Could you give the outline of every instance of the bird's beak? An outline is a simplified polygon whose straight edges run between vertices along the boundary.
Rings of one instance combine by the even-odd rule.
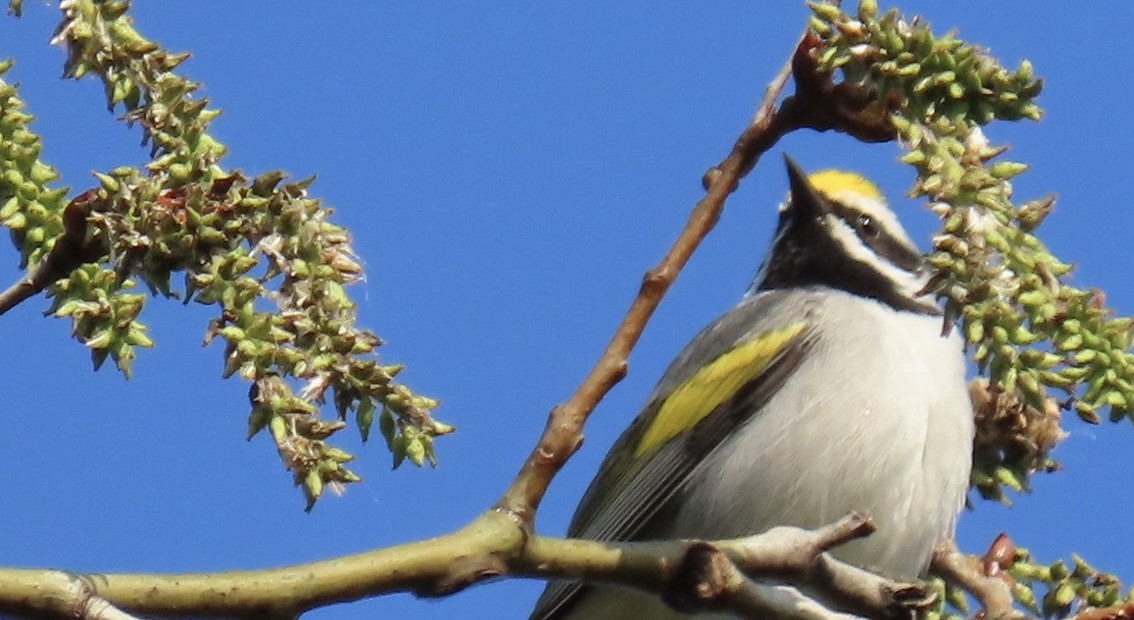
[[[801,222],[810,219],[816,219],[830,212],[830,208],[825,198],[818,193],[808,179],[807,175],[791,157],[785,153],[784,157],[789,180],[791,214],[794,219]]]

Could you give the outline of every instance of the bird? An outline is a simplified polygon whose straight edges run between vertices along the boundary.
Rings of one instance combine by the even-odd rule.
[[[780,525],[815,529],[855,511],[866,511],[878,528],[873,534],[832,549],[834,557],[898,580],[924,576],[936,545],[952,537],[966,498],[971,468],[974,417],[967,386],[963,343],[928,289],[924,258],[875,184],[859,174],[834,168],[807,174],[785,153],[789,193],[779,210],[774,239],[751,285],[739,303],[701,330],[669,365],[640,412],[611,448],[574,514],[567,536],[604,542],[682,539],[719,540],[757,534]],[[685,618],[655,594],[626,587],[551,581],[537,602],[530,620]]]

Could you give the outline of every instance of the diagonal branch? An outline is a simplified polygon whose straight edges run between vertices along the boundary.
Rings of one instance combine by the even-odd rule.
[[[685,226],[661,261],[646,273],[637,295],[596,364],[567,401],[553,408],[541,438],[496,506],[530,529],[537,509],[553,477],[582,443],[584,423],[600,401],[627,373],[629,355],[661,300],[693,253],[719,220],[726,199],[738,186],[739,182],[784,135],[802,127],[822,131],[833,129],[875,142],[893,138],[895,134],[886,109],[861,103],[862,97],[851,85],[832,82],[832,74],[818,70],[815,54],[823,42],[808,31],[802,37],[788,61],[769,85],[751,123],[740,135],[728,156],[703,176],[706,194],[694,207]],[[790,76],[794,79],[796,92],[775,106]]]
[[[536,511],[553,477],[582,443],[584,423],[602,398],[625,376],[628,368],[628,357],[662,298],[694,251],[719,220],[726,197],[736,189],[740,180],[778,139],[791,129],[784,124],[785,117],[777,113],[775,104],[786,83],[792,65],[790,59],[767,89],[754,119],[736,142],[729,155],[704,176],[706,194],[694,207],[684,228],[662,260],[645,274],[637,296],[597,362],[569,399],[553,408],[542,436],[495,508],[509,514],[529,530],[533,524]]]

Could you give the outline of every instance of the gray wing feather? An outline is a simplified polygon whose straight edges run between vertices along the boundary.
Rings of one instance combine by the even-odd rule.
[[[635,444],[645,430],[657,409],[674,389],[703,367],[738,344],[759,334],[807,319],[814,306],[811,295],[797,291],[766,291],[750,297],[703,329],[671,363],[636,419],[614,444],[580,503],[568,531],[570,537],[607,541],[648,540],[651,521],[664,510],[698,464],[739,424],[757,412],[804,357],[815,335],[807,329],[771,363],[766,370],[710,414],[683,440],[671,440],[644,458],[635,458],[625,446]],[[558,617],[586,587],[574,582],[550,582],[531,615],[531,620],[551,620]]]

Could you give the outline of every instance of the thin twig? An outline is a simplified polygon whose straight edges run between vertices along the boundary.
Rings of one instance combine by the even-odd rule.
[[[775,618],[779,620],[859,620],[860,616],[855,616],[831,610],[793,588],[779,587],[760,584],[750,579],[723,553],[712,545],[705,543],[691,548],[686,557],[690,570],[681,573],[679,581],[687,580],[691,586],[687,591],[693,592],[697,599],[697,605],[671,597],[667,598],[671,605],[684,611],[695,612],[701,610],[725,612],[744,618]]]
[[[924,609],[935,599],[930,589],[920,584],[895,582],[836,559],[826,553],[829,549],[872,533],[874,526],[864,514],[853,514],[815,531],[783,526],[750,537],[721,541],[669,541],[622,543],[533,537],[521,556],[511,562],[513,575],[544,578],[563,578],[627,586],[661,594],[670,605],[684,612],[725,611],[744,617],[809,618],[846,618],[830,607],[874,618],[907,618],[914,612]],[[795,586],[786,588],[771,583]]]
[[[536,511],[553,477],[582,443],[583,424],[600,401],[627,373],[628,357],[662,298],[692,254],[718,221],[726,198],[737,188],[740,179],[752,169],[760,157],[786,133],[794,128],[776,108],[775,103],[786,83],[798,51],[794,52],[765,92],[764,98],[753,121],[736,142],[730,154],[704,176],[706,195],[695,205],[685,226],[663,259],[645,274],[638,294],[597,362],[569,399],[552,410],[542,436],[517,475],[496,505],[528,529],[532,526]]]
[[[66,276],[73,270],[85,262],[97,259],[102,253],[101,239],[93,236],[89,237],[87,219],[98,201],[96,190],[90,190],[75,197],[64,209],[63,218],[64,231],[57,239],[45,258],[16,282],[0,293],[0,316],[27,299],[39,293],[56,280]]]
[[[820,593],[826,604],[851,612],[877,618],[903,618],[909,616],[911,610],[924,609],[934,600],[934,594],[921,584],[895,582],[836,559],[827,553],[831,549],[856,539],[870,535],[875,529],[873,522],[863,513],[853,513],[840,520],[812,531],[789,528],[776,528],[767,532],[767,536],[753,539],[742,548],[742,554],[732,557],[738,568],[751,578],[765,578],[807,587],[811,591]],[[780,558],[779,563],[767,564],[762,561],[763,557]]]
[[[645,274],[640,290],[598,361],[568,400],[552,409],[541,438],[495,507],[511,515],[525,528],[531,529],[539,505],[553,477],[582,443],[584,422],[604,396],[626,375],[629,355],[662,298],[697,247],[718,222],[725,200],[762,157],[785,134],[803,127],[819,131],[836,130],[869,142],[892,140],[896,136],[886,107],[874,104],[853,84],[833,82],[831,73],[820,71],[815,60],[822,41],[813,33],[805,32],[784,67],[769,85],[750,125],[741,133],[728,156],[703,176],[706,195],[695,205],[686,224],[665,257]],[[791,74],[797,90],[777,107],[775,103]]]

